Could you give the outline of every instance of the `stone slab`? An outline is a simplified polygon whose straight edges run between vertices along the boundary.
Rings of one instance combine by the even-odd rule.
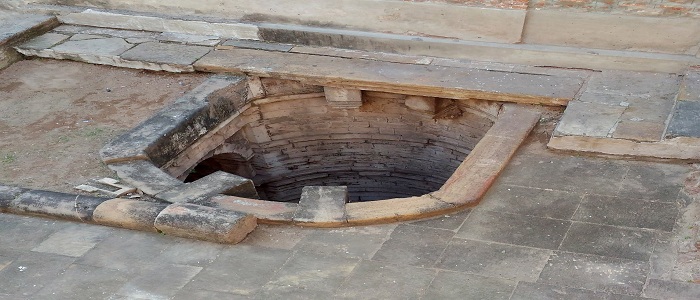
[[[108,199],[88,196],[70,194],[47,191],[35,190],[30,190],[11,201],[7,211],[19,214],[25,214],[65,219],[81,222],[92,222],[92,214],[97,206]]]
[[[74,224],[51,235],[48,238],[31,250],[34,252],[38,252],[56,254],[72,257],[80,257],[90,250],[105,238],[111,234],[111,229],[106,227],[98,226],[83,226]]]
[[[562,118],[555,129],[554,135],[562,136],[569,135],[576,136],[599,137],[607,137],[613,130],[623,112],[625,111],[626,107],[582,102],[570,102],[567,107]]]
[[[336,226],[347,222],[345,205],[348,199],[348,191],[346,186],[307,186],[302,188],[302,192],[298,207],[294,215],[294,221],[300,223],[312,223],[316,226]]]
[[[666,129],[666,125],[662,122],[649,122],[641,121],[637,122],[633,121],[623,120],[618,123],[612,135],[612,138],[620,139],[624,139],[643,142],[656,142],[661,141],[663,134]]]
[[[349,89],[328,87],[324,87],[324,94],[329,106],[336,108],[359,108],[362,104],[362,94],[360,90],[354,89]]]
[[[69,36],[57,33],[53,33],[49,32],[32,39],[31,40],[20,45],[19,47],[29,49],[35,49],[35,50],[51,48],[51,47],[64,41],[69,38]]]
[[[581,87],[582,81],[578,78],[497,72],[484,70],[403,64],[364,60],[348,59],[292,53],[282,53],[244,49],[214,50],[195,63],[195,69],[207,72],[241,72],[260,77],[278,77],[295,80],[302,80],[312,84],[327,86],[418,95],[422,96],[464,99],[476,98],[487,100],[520,102],[537,104],[562,105],[571,100]]]
[[[358,263],[357,259],[348,258],[340,256],[326,256],[312,253],[300,252],[296,252],[275,274],[262,288],[260,294],[261,298],[268,299],[277,299],[282,295],[285,295],[280,298],[286,298],[297,293],[299,296],[312,295],[316,292],[326,292],[330,293],[339,288]]]
[[[257,225],[256,218],[252,215],[231,211],[207,207],[194,204],[184,203],[180,203],[170,205],[160,212],[154,223],[159,232],[169,235],[203,240],[221,243],[235,244],[243,240]]]
[[[122,59],[134,61],[142,61],[154,63],[180,65],[190,65],[209,52],[211,48],[203,46],[171,44],[151,42],[147,42],[138,45],[121,55]]]
[[[168,204],[145,201],[141,200],[127,199],[111,199],[100,204],[93,213],[93,221],[98,224],[135,230],[158,232],[154,226],[154,222],[159,213],[168,206]]]
[[[431,298],[436,299],[480,299],[503,300],[508,300],[516,285],[521,285],[516,282],[502,279],[486,277],[457,272],[440,271],[432,282],[430,286],[426,291],[426,295]]]
[[[382,261],[399,265],[409,265],[421,267],[430,267],[435,264],[443,252],[454,235],[453,231],[416,226],[402,224],[396,227],[390,236],[371,259],[377,261]]]
[[[160,265],[156,268],[142,272],[141,274],[131,277],[115,294],[119,296],[125,296],[126,299],[170,299],[195,276],[203,269],[201,267],[185,265],[171,264]]]
[[[19,195],[27,190],[23,188],[17,187],[12,186],[0,185],[0,201],[11,200],[15,199]],[[1,208],[3,206],[0,206],[0,210]]]
[[[686,160],[695,161],[700,160],[700,139],[696,138],[680,137],[663,140],[660,142],[639,142],[622,139],[615,139],[595,137],[569,136],[552,136],[547,145],[548,148],[557,150],[582,152],[583,153],[610,155],[626,157],[637,157]]]
[[[253,49],[269,51],[288,52],[294,47],[294,45],[288,44],[271,43],[253,40],[236,40],[232,39],[224,42],[221,45],[225,47],[230,47],[248,49]]]
[[[103,38],[106,36],[99,35],[85,34],[79,33],[70,37],[70,40],[74,40],[78,41],[81,40],[98,39]],[[127,42],[132,43],[128,41],[126,38]]]
[[[194,203],[199,202],[218,194],[223,194],[247,198],[257,199],[258,195],[252,180],[239,176],[220,171],[218,171],[192,182],[183,184],[172,189],[167,190],[155,195],[155,197],[172,203],[180,203],[185,202]]]
[[[665,138],[682,137],[700,138],[700,117],[700,101],[678,101],[670,121]]]
[[[195,45],[206,46],[214,46],[220,43],[221,39],[217,36],[207,35],[198,35],[178,33],[168,32],[163,32],[155,38],[160,41],[165,41],[182,43]]]
[[[678,210],[675,203],[669,203],[650,201],[643,201],[635,199],[623,198],[595,195],[586,195],[572,219],[584,222],[638,228],[643,228],[667,231],[672,231],[678,214]]]
[[[119,178],[124,182],[136,187],[140,190],[149,195],[154,195],[166,190],[169,190],[182,184],[183,183],[156,167],[152,162],[145,160],[137,160],[128,162],[108,164],[108,168],[114,171]]]
[[[555,252],[545,266],[537,281],[539,283],[598,291],[629,295],[639,295],[646,281],[646,275],[649,267],[647,262],[573,253],[563,252]]]
[[[551,253],[551,250],[546,250],[503,244],[469,240],[456,238],[451,241],[435,267],[443,269],[468,273],[489,277],[518,281],[534,281],[544,266]],[[466,253],[470,255],[463,255]]]
[[[10,12],[0,11],[0,46],[2,46],[24,41],[51,29],[59,24],[57,19],[55,17],[51,16],[35,14],[23,14]]]
[[[532,216],[564,220],[569,220],[578,207],[581,201],[581,194],[550,189],[545,189],[524,187],[505,184],[499,184],[491,187],[478,206],[481,209],[509,213]]]
[[[56,52],[67,54],[82,54],[100,56],[118,56],[134,46],[128,43],[124,39],[118,38],[104,38],[102,39],[96,39],[73,41],[67,41],[50,49]]]
[[[680,92],[678,96],[678,100],[685,101],[700,101],[700,71],[688,71],[685,75],[682,83]]]
[[[351,299],[418,299],[433,279],[435,275],[435,271],[430,269],[399,265],[382,262],[378,262],[367,260],[361,260],[342,286],[338,289],[336,298]]]
[[[569,228],[571,222],[567,221],[502,213],[488,211],[476,208],[465,221],[456,236],[461,238],[497,242],[546,249],[550,249],[554,250],[558,248]]]
[[[559,249],[565,251],[598,255],[602,256],[644,261],[648,261],[653,250],[654,243],[656,239],[656,233],[649,231],[616,227],[585,223],[575,222],[574,221]]]
[[[527,300],[531,299],[548,300],[563,299],[572,300],[612,300],[616,298],[608,298],[609,294],[601,292],[559,286],[525,282],[519,282],[512,295],[511,300]]]
[[[258,219],[258,223],[277,224],[292,224],[295,213],[298,207],[297,203],[278,202],[253,199],[230,196],[215,196],[207,200],[200,202],[201,205],[228,210],[243,212],[255,215]]]
[[[431,57],[421,56],[405,55],[390,53],[374,52],[355,50],[326,47],[318,47],[304,46],[296,45],[289,52],[297,53],[349,58],[374,60],[398,63],[428,65],[430,64],[435,60]]]
[[[695,283],[661,280],[655,279],[650,279],[646,288],[644,289],[643,296],[655,299],[696,299],[700,298],[700,285]]]

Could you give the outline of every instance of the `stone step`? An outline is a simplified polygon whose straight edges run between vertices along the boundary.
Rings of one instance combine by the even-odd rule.
[[[0,11],[0,70],[21,59],[21,56],[11,47],[15,44],[23,42],[43,33],[59,25],[58,21],[55,17],[51,16],[32,14],[23,14]]]
[[[581,95],[569,104],[548,145],[552,149],[634,157],[691,160],[700,160],[700,91],[700,70],[691,70],[682,76],[673,74],[606,71],[592,75]]]
[[[406,94],[420,96],[459,99],[477,99],[547,105],[564,105],[573,98],[583,85],[584,78],[577,73],[538,71],[520,66],[487,63],[477,64],[473,62],[366,52],[327,48],[319,48],[241,40],[228,40],[217,45],[221,40],[214,36],[204,36],[170,33],[118,30],[91,27],[63,25],[46,34],[17,47],[18,51],[24,55],[58,59],[65,59],[121,67],[174,72],[189,72],[198,71],[222,73],[242,73],[263,77],[281,77],[311,84],[351,90],[375,91]]]

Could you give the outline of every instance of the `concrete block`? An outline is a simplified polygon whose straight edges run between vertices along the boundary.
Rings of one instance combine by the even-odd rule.
[[[154,226],[154,222],[159,213],[170,204],[130,199],[112,199],[104,202],[97,206],[93,213],[93,221],[98,224],[135,230],[148,231],[157,232]]]
[[[256,219],[253,215],[192,204],[184,203],[170,205],[161,212],[156,219],[154,225],[161,232],[167,235],[204,240],[213,242],[234,244],[243,240],[257,225]]]
[[[30,190],[20,195],[9,203],[9,207],[5,211],[18,214],[24,214],[63,219],[82,222],[92,222],[92,218],[93,212],[97,206],[108,199],[102,198],[38,190]]]
[[[305,186],[302,190],[302,194],[299,202],[299,206],[296,211],[294,217],[294,221],[298,223],[308,223],[312,226],[322,227],[329,226],[336,226],[347,222],[346,217],[345,207],[348,197],[348,190],[346,186]]]
[[[435,113],[436,107],[436,99],[432,97],[412,96],[407,96],[405,100],[405,105],[413,110],[430,113]]]
[[[328,87],[324,87],[325,96],[329,106],[336,108],[350,108],[348,109],[359,108],[362,104],[362,94],[360,90]]]
[[[108,164],[108,168],[116,172],[117,176],[124,182],[136,187],[140,190],[149,195],[154,195],[166,190],[169,190],[183,184],[183,183],[163,171],[157,167],[151,162],[146,160],[137,160],[133,161]]]
[[[172,203],[180,203],[184,202],[195,203],[206,199],[218,194],[224,194],[228,195],[255,199],[259,198],[254,184],[250,179],[220,171],[218,171],[193,182],[187,183],[155,195],[155,197]]]
[[[181,65],[190,65],[209,52],[212,48],[201,46],[190,45],[170,44],[152,42],[148,42],[137,45],[137,46],[121,55],[122,59],[134,61],[142,61],[154,63]]]

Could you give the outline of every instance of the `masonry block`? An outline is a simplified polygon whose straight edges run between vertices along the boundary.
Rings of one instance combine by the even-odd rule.
[[[435,113],[436,109],[436,99],[432,97],[414,96],[407,96],[405,100],[405,105],[411,109],[418,111],[430,113]]]
[[[336,108],[341,108],[348,109],[359,108],[362,104],[362,94],[360,90],[352,89],[348,89],[328,87],[324,87],[324,92],[329,106]]]
[[[187,238],[191,238],[221,243],[235,244],[243,240],[257,225],[257,220],[253,215],[232,211],[214,208],[188,203],[178,203],[169,206],[160,212],[154,223],[155,227],[164,234]]]
[[[11,213],[33,215],[71,220],[83,222],[92,222],[92,216],[96,207],[108,199],[88,196],[70,194],[38,190],[30,190],[20,195],[9,203],[9,207],[5,210]]]
[[[148,231],[157,232],[154,226],[154,222],[159,213],[169,205],[165,203],[151,202],[136,199],[112,199],[104,202],[97,206],[93,213],[93,221],[98,224],[135,230]]]
[[[294,217],[294,221],[298,223],[313,223],[313,226],[323,227],[326,226],[336,226],[347,222],[346,215],[345,204],[348,198],[348,190],[346,186],[308,186],[303,187],[300,202]]]
[[[222,194],[257,199],[258,195],[253,182],[249,179],[240,176],[220,171],[211,174],[193,182],[183,184],[155,195],[155,197],[172,203],[177,203],[188,202],[193,203],[204,200],[218,194]]]

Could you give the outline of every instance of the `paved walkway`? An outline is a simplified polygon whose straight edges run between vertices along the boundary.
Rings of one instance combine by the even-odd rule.
[[[283,226],[261,226],[239,245],[227,246],[120,229],[4,214],[0,214],[0,299],[295,299],[644,299],[697,299],[700,295],[700,286],[687,281],[698,275],[698,253],[689,248],[688,217],[698,210],[698,202],[683,191],[683,181],[692,170],[689,166],[566,156],[546,152],[541,141],[534,140],[520,151],[480,205],[474,210],[430,220],[399,224],[322,230]]]

